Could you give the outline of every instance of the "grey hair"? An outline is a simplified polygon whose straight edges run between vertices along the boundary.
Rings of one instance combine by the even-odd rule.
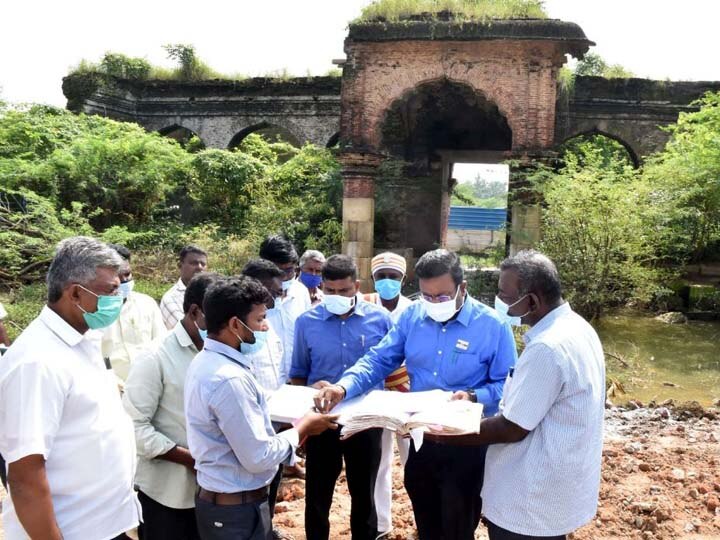
[[[552,302],[559,300],[562,296],[562,288],[559,274],[555,265],[547,256],[537,251],[530,249],[520,251],[515,255],[504,260],[500,265],[500,271],[513,270],[517,273],[519,279],[520,295],[532,293],[540,295],[547,301]]]
[[[302,268],[306,262],[311,261],[309,260],[314,260],[323,264],[326,262],[326,258],[320,251],[316,250],[306,250],[300,258],[299,262],[299,266]]]
[[[60,299],[65,288],[72,283],[86,284],[95,279],[98,266],[118,271],[124,263],[122,257],[113,249],[101,241],[86,236],[77,236],[62,240],[57,246],[55,255],[50,265],[47,276],[48,296],[48,303],[54,303]]]

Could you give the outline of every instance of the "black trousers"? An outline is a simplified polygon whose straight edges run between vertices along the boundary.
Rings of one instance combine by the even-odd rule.
[[[0,457],[0,480],[2,483],[3,487],[7,490],[7,481],[6,468],[6,464],[1,454]]]
[[[547,537],[548,536],[543,537],[523,535],[509,531],[500,527],[489,521],[486,521],[488,528],[489,540],[566,540],[566,535]]]
[[[200,499],[196,496],[195,501],[196,505],[195,510],[198,528],[201,540],[272,540],[272,530],[271,521],[267,499],[258,502],[235,505],[217,505]]]
[[[271,519],[274,517],[274,513],[275,507],[277,500],[277,496],[282,477],[283,467],[285,466],[280,465],[277,473],[271,482],[269,486],[269,495],[268,497],[269,511]]]
[[[339,440],[339,431],[329,430],[317,436],[309,438],[306,444],[306,490],[305,527],[307,540],[327,540],[329,536],[329,514],[336,482],[341,472],[344,458],[348,488],[351,496],[351,512],[350,525],[353,540],[375,540],[377,533],[377,518],[374,499],[375,483],[380,462],[382,429],[371,429],[356,434],[344,441]]]
[[[473,540],[475,530],[480,522],[482,506],[480,496],[484,474],[485,457],[487,446],[466,447],[445,445],[425,441],[418,452],[412,444],[406,465],[404,483],[412,504],[420,540]]]
[[[184,509],[176,509],[165,506],[150,497],[142,491],[138,491],[138,498],[141,504],[143,512],[143,521],[138,528],[138,535],[140,540],[199,540],[194,508]]]

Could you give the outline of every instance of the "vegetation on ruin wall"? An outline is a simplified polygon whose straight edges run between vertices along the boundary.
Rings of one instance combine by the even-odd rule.
[[[624,149],[615,141],[599,136],[584,140],[577,140],[567,146],[558,168],[540,167],[531,176],[533,188],[543,194],[542,221],[543,236],[539,247],[556,261],[569,297],[575,308],[589,318],[599,317],[607,308],[632,302],[636,305],[664,310],[674,302],[672,287],[676,271],[686,263],[707,260],[720,260],[720,111],[720,94],[709,94],[699,102],[700,111],[681,115],[677,124],[669,128],[673,137],[664,151],[650,158],[641,170],[634,169]]]
[[[183,243],[196,242],[213,252],[213,266],[217,271],[237,272],[256,251],[262,237],[270,232],[286,232],[300,249],[312,247],[332,252],[339,249],[341,234],[340,217],[341,183],[338,164],[329,150],[308,145],[296,150],[283,143],[269,143],[256,134],[248,136],[237,151],[210,149],[191,153],[169,138],[146,132],[135,124],[119,122],[96,116],[76,115],[53,107],[0,108],[0,285],[13,286],[41,280],[58,239],[74,234],[91,234],[141,251],[139,274],[171,282],[176,272],[174,254]]]
[[[543,19],[548,17],[541,0],[376,0],[362,10],[361,15],[352,22],[398,21],[416,16],[436,16],[440,14],[451,14],[454,20],[463,21],[482,21],[496,19]]]

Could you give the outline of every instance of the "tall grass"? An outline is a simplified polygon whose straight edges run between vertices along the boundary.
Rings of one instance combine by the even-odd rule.
[[[376,0],[363,9],[360,16],[353,22],[370,22],[379,20],[398,21],[413,15],[417,15],[427,13],[433,15],[443,12],[451,12],[456,20],[473,21],[479,21],[497,19],[520,19],[539,18],[543,19],[548,17],[541,0]]]

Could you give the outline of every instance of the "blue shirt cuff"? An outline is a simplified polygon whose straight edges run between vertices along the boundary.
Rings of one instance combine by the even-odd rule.
[[[342,377],[336,384],[343,387],[346,392],[345,399],[350,399],[360,394],[356,384],[355,385],[351,378],[347,377]]]

